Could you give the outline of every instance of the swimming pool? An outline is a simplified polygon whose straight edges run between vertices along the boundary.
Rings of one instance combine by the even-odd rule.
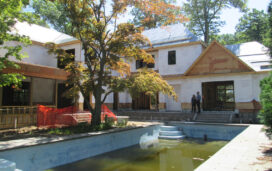
[[[134,146],[114,151],[108,153],[69,164],[51,169],[47,171],[75,171],[73,170],[88,171],[92,170],[99,171],[169,171],[192,171],[204,162],[217,151],[225,145],[229,141],[204,141],[201,139],[186,139],[182,140],[159,140],[152,143],[142,147],[139,145]]]

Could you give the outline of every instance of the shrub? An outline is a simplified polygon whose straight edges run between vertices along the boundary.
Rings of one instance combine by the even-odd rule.
[[[261,102],[262,108],[259,114],[259,116],[261,123],[262,123],[269,127],[270,131],[272,130],[272,71],[269,76],[263,79],[260,84],[261,90],[260,98]]]

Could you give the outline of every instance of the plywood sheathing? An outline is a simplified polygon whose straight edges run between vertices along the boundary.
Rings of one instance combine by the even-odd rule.
[[[186,76],[202,75],[213,74],[234,73],[246,72],[250,72],[255,71],[236,56],[224,47],[217,42],[215,41],[210,44],[210,45],[198,58],[192,65],[185,73]]]

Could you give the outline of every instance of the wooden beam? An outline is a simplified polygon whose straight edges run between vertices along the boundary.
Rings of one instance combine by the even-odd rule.
[[[35,77],[45,78],[52,79],[63,80],[67,80],[69,73],[61,69],[52,67],[38,65],[26,63],[21,63],[20,62],[16,63],[20,66],[20,69],[11,68],[7,68],[1,71],[4,73],[19,73],[26,76]]]

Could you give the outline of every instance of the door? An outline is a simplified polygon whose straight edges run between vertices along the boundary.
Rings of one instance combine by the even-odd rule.
[[[172,86],[174,89],[178,97],[178,99],[176,102],[173,97],[168,97],[167,95],[166,100],[166,110],[169,111],[181,111],[181,105],[179,97],[181,89],[181,86],[179,85],[172,85]]]
[[[132,103],[132,108],[137,110],[138,109],[148,109],[149,111],[151,104],[150,96],[149,96],[144,93],[140,93],[138,97],[137,98],[133,98]]]
[[[57,108],[62,108],[66,107],[73,106],[73,100],[72,98],[68,98],[64,97],[64,93],[70,88],[68,87],[66,87],[64,83],[59,83],[58,86],[58,99]]]

